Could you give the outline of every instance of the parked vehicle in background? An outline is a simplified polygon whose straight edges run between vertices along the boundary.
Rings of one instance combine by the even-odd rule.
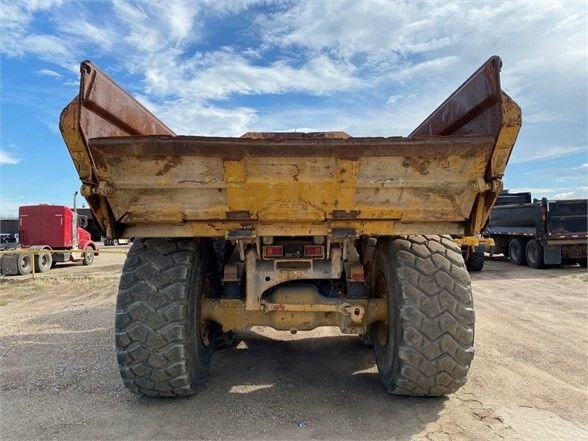
[[[123,238],[113,239],[102,237],[102,242],[104,246],[110,246],[125,245],[129,245],[131,241],[128,239]]]
[[[533,268],[542,268],[547,265],[568,264],[578,263],[585,267],[587,263],[588,225],[588,199],[562,200],[549,200],[545,199],[531,201],[531,193],[513,193],[503,192],[499,197],[496,205],[491,211],[486,233],[495,241],[494,252],[508,256],[514,265],[527,265]]]
[[[4,233],[0,234],[0,249],[5,249],[16,248],[18,244],[18,241],[16,237],[12,234],[7,233]]]
[[[33,269],[37,272],[46,272],[60,262],[72,262],[78,260],[85,265],[91,265],[98,250],[96,244],[91,240],[90,233],[83,228],[87,223],[87,217],[77,215],[76,211],[66,206],[41,204],[43,205],[23,206],[19,208],[19,248],[12,253],[1,255],[0,271],[1,275],[23,275],[31,273]]]

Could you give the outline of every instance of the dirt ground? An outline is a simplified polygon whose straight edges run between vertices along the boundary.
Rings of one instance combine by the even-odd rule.
[[[486,439],[567,440],[588,439],[588,339],[587,316],[588,276],[585,270],[575,267],[534,270],[500,261],[490,261],[482,273],[472,274],[477,316],[476,353],[467,386],[447,398],[419,399],[390,396],[379,383],[372,350],[360,346],[358,339],[327,328],[294,335],[259,328],[245,334],[238,348],[216,351],[209,380],[197,396],[187,399],[159,400],[138,398],[125,390],[118,375],[114,346],[114,307],[117,283],[124,254],[102,254],[89,269],[76,264],[59,267],[33,280],[29,277],[0,278],[0,439],[375,439],[482,440]]]

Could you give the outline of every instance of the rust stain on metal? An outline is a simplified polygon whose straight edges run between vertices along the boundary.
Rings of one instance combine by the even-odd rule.
[[[403,167],[407,168],[411,167],[418,171],[419,174],[424,175],[429,174],[429,166],[431,161],[425,158],[417,157],[405,157],[403,163],[402,162]]]
[[[182,158],[178,156],[171,156],[156,173],[156,176],[162,176],[164,175],[171,169],[178,166],[182,161]]]
[[[230,211],[226,212],[226,218],[230,220],[249,219],[251,218],[251,215],[249,211],[245,210],[239,210],[235,211]]]
[[[332,213],[332,218],[335,219],[355,219],[359,217],[360,213],[358,210],[352,210],[348,212],[343,210],[334,210]]]
[[[84,186],[84,196],[103,227],[114,235],[151,236],[163,234],[173,236],[222,236],[246,220],[250,229],[285,235],[301,231],[323,234],[334,228],[353,228],[361,234],[411,234],[480,231],[502,185],[501,179],[521,124],[521,109],[500,89],[500,59],[493,56],[407,137],[353,137],[343,132],[291,133],[251,132],[239,138],[225,137],[178,136],[90,62],[81,63],[80,94],[62,111],[59,127]],[[101,181],[109,184],[107,193],[100,185]]]

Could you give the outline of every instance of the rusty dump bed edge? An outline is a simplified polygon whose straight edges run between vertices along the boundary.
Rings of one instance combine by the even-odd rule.
[[[108,237],[199,236],[224,236],[232,230],[250,230],[259,235],[327,235],[334,229],[354,229],[356,234],[377,235],[406,234],[472,234],[481,231],[502,185],[501,179],[521,124],[520,108],[500,89],[500,58],[492,57],[406,138],[351,137],[341,132],[322,134],[248,134],[241,138],[178,136],[92,64],[83,62],[80,93],[61,113],[60,128],[82,182],[82,192]]]

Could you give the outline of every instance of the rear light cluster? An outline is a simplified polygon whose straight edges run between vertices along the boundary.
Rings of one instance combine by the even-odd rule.
[[[324,257],[324,246],[318,245],[305,245],[304,248],[304,257],[307,257],[320,258]]]
[[[263,257],[266,258],[270,258],[283,257],[283,246],[264,246],[263,249]]]
[[[294,253],[290,252],[286,257],[301,258],[299,257],[310,258],[324,258],[325,254],[325,247],[321,245],[304,245],[302,256],[298,253]],[[284,247],[277,245],[262,246],[263,258],[277,258],[284,257]]]

